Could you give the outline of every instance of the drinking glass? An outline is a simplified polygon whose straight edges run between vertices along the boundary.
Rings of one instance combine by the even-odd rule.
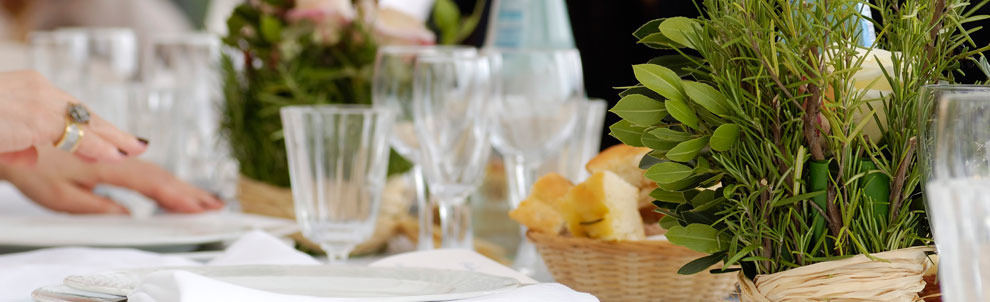
[[[40,31],[31,33],[30,37],[31,49],[31,67],[39,72],[47,78],[56,86],[72,95],[81,96],[81,90],[84,86],[82,83],[84,66],[88,50],[88,42],[86,34],[80,31]]]
[[[237,174],[235,161],[229,156],[230,152],[226,143],[220,136],[221,107],[223,99],[221,88],[219,69],[220,43],[219,38],[211,34],[193,32],[152,36],[144,57],[143,76],[145,85],[152,91],[171,91],[175,96],[173,106],[174,114],[155,127],[168,128],[181,124],[183,128],[174,130],[178,135],[178,152],[168,153],[174,163],[173,171],[179,178],[229,199],[234,195]]]
[[[568,140],[572,141],[581,108],[586,105],[580,57],[576,49],[489,49],[485,53],[490,56],[494,76],[493,121],[491,128],[492,143],[505,159],[510,208],[516,208],[529,194],[530,188],[535,180],[537,171],[547,158],[555,156],[560,160],[560,149]],[[534,246],[523,237],[523,241],[517,251],[514,266],[517,270],[532,276],[548,275]],[[520,227],[521,232],[525,232],[525,227]]]
[[[491,128],[492,144],[505,158],[507,165],[510,203],[514,209],[528,194],[529,188],[535,180],[535,172],[545,159],[558,152],[575,127],[578,111],[584,96],[580,57],[577,50],[571,49],[490,49],[485,52],[492,60],[494,93],[492,110],[493,122]]]
[[[543,163],[539,170],[540,175],[552,172],[557,173],[572,181],[581,181],[591,176],[585,168],[586,163],[599,153],[604,121],[608,107],[606,101],[601,99],[589,99],[587,100],[578,100],[579,104],[576,118],[575,127],[559,152]]]
[[[385,107],[352,105],[284,106],[280,111],[290,171],[290,177],[296,218],[305,237],[319,244],[325,251],[331,263],[343,261],[357,244],[369,238],[373,233],[386,178],[388,159],[387,135],[393,121],[392,112]]]
[[[935,101],[934,148],[931,153],[931,174],[926,184],[926,196],[930,218],[934,226],[936,242],[940,257],[939,272],[943,301],[990,301],[990,296],[983,289],[990,288],[990,201],[990,112],[990,92],[942,92]]]
[[[469,195],[475,191],[482,181],[486,165],[491,149],[487,133],[487,120],[490,74],[489,63],[484,57],[448,57],[424,57],[419,59],[414,69],[413,104],[414,128],[419,139],[421,162],[432,200],[439,205],[442,234],[441,247],[473,249],[469,209],[466,202]]]
[[[413,164],[410,173],[413,179],[416,195],[417,214],[419,222],[419,240],[417,249],[426,250],[434,248],[433,237],[433,210],[435,205],[431,204],[426,197],[426,190],[420,163],[419,145],[413,124],[412,102],[413,80],[413,71],[418,58],[422,56],[474,56],[478,53],[475,48],[459,46],[384,46],[377,52],[372,85],[372,100],[374,104],[389,107],[396,113],[395,120],[390,138],[390,143],[393,149]]]

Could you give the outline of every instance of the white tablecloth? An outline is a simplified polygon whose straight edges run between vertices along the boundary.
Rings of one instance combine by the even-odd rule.
[[[125,268],[160,266],[196,266],[205,264],[178,256],[146,252],[129,249],[55,248],[14,254],[0,255],[0,301],[29,301],[31,291],[37,288],[60,283],[68,275],[88,274]],[[145,280],[144,287],[132,294],[131,301],[140,302],[189,302],[208,301],[219,294],[224,295],[251,294],[251,291],[214,280],[196,279],[205,277],[190,274],[174,273],[170,275],[156,275],[156,280]],[[220,255],[208,261],[205,265],[273,264],[321,264],[318,260],[287,245],[282,241],[262,232],[254,232],[246,235],[232,244]],[[373,262],[370,266],[394,267],[399,266],[470,270],[501,276],[517,278],[523,285],[536,283],[527,277],[471,251],[463,250],[437,250],[396,255]],[[544,301],[589,302],[598,300],[590,295],[574,291],[554,282],[523,286],[512,291],[463,301]],[[169,290],[155,292],[146,290],[165,287]],[[217,293],[222,289],[229,292]]]

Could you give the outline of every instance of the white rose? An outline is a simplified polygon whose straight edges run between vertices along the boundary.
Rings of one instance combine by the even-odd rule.
[[[332,22],[338,24],[346,24],[354,20],[357,14],[354,8],[351,0],[296,0],[295,7],[287,13],[290,20],[296,20],[307,19],[319,24],[323,24],[327,22]]]
[[[381,7],[377,12],[374,28],[376,40],[383,45],[431,45],[435,43],[435,34],[425,26],[424,22],[411,15],[392,7]]]

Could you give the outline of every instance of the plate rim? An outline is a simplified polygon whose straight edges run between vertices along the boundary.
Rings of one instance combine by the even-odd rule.
[[[286,236],[298,231],[298,226],[295,221],[282,218],[243,213],[229,212],[231,213],[210,213],[204,215],[230,216],[225,219],[251,219],[256,221],[258,225],[247,223],[243,224],[248,228],[242,230],[198,235],[186,235],[162,237],[150,237],[127,241],[110,239],[86,242],[87,240],[66,240],[52,241],[50,237],[46,239],[30,238],[4,238],[3,234],[0,234],[0,246],[9,247],[36,248],[45,248],[79,246],[116,248],[125,247],[163,247],[193,245],[214,243],[237,239],[241,235],[254,230],[264,231],[275,236]],[[49,216],[24,216],[0,215],[0,223],[34,220],[39,219],[58,219],[63,218],[80,220],[106,218],[117,218],[121,220],[148,221],[155,221],[146,219],[134,219],[127,216],[111,216],[107,215],[91,216],[73,216],[56,214]],[[162,219],[170,219],[195,218],[191,216],[184,216],[177,214],[169,214]]]
[[[318,265],[236,265],[214,266],[172,266],[139,268],[110,271],[85,275],[69,275],[63,281],[64,285],[72,289],[108,295],[126,296],[135,288],[121,288],[106,286],[92,285],[81,282],[75,279],[101,275],[120,274],[139,274],[143,272],[151,272],[173,270],[193,271],[212,270],[261,269],[275,268],[286,271],[291,272],[293,267],[304,267],[308,269],[327,270],[337,270],[341,269],[352,270],[362,270],[390,272],[403,271],[410,272],[414,271],[425,272],[432,274],[440,274],[453,273],[484,278],[494,281],[500,281],[504,283],[499,287],[461,292],[427,294],[408,296],[380,297],[346,297],[355,301],[405,302],[424,301],[447,301],[489,295],[508,291],[522,286],[521,282],[514,278],[493,275],[475,271],[409,267],[383,267],[316,264]],[[397,280],[418,281],[423,282],[420,280],[404,279],[393,277],[383,277]],[[222,282],[225,282],[219,279],[213,279]]]

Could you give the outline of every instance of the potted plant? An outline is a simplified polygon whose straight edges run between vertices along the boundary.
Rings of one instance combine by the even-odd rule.
[[[928,265],[926,244],[932,241],[921,197],[920,175],[916,153],[917,103],[919,86],[942,81],[953,82],[960,64],[990,47],[973,43],[962,24],[982,19],[967,2],[952,0],[863,1],[859,0],[792,1],[788,0],[704,0],[704,17],[697,19],[678,17],[651,21],[633,33],[645,47],[675,50],[679,55],[661,56],[632,68],[639,83],[620,92],[622,99],[610,110],[623,119],[610,127],[611,134],[626,144],[654,149],[640,164],[660,187],[651,193],[664,217],[660,222],[671,242],[709,255],[682,266],[680,273],[694,274],[720,262],[723,268],[712,273],[739,271],[742,301],[815,301],[833,299],[914,301],[925,284],[921,279]]]

